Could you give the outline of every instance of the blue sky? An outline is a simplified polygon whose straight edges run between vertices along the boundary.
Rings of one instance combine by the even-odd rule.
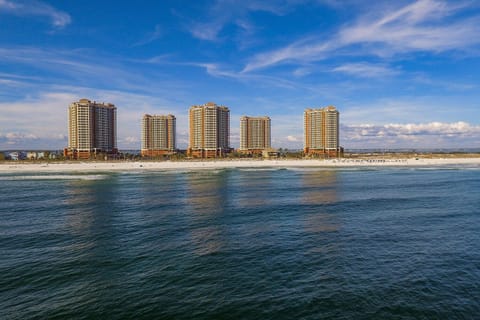
[[[185,148],[188,140],[188,107],[212,101],[231,109],[231,140],[234,147],[239,146],[239,116],[269,115],[272,120],[272,143],[274,147],[301,148],[303,137],[303,110],[308,107],[336,106],[341,114],[341,144],[346,148],[435,148],[480,147],[480,3],[476,1],[443,1],[439,0],[399,1],[322,0],[236,1],[80,1],[0,0],[0,149],[33,148],[61,148],[67,145],[67,104],[81,98],[114,103],[118,109],[118,144],[120,148],[140,149],[140,120],[143,114],[174,114],[177,118],[178,147]]]

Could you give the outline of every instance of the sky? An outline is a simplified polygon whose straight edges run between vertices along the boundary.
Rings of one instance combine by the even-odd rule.
[[[298,149],[303,147],[303,109],[335,105],[340,113],[340,141],[346,149],[371,148],[480,148],[480,2],[471,0],[368,1],[364,0],[220,0],[128,1],[0,0],[0,149],[61,149],[67,145],[67,109],[69,104],[82,98],[115,104],[117,108],[118,143],[119,149],[140,149],[142,114],[174,114],[177,119],[177,147],[186,149],[188,141],[188,110],[190,106],[212,102],[230,107],[231,146],[239,147],[239,116],[270,116],[272,124],[272,147]]]

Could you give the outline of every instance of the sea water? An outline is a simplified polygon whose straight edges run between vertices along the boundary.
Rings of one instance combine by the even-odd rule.
[[[476,319],[480,316],[480,167],[452,167],[443,168],[319,169],[245,169],[74,174],[1,174],[0,182],[0,318],[5,319],[90,319],[94,318],[175,319]]]

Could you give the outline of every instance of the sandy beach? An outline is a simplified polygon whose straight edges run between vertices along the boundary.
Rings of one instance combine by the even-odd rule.
[[[148,170],[181,170],[212,169],[235,168],[289,168],[356,167],[415,167],[448,166],[468,165],[469,166],[480,166],[480,158],[450,158],[441,159],[412,158],[410,159],[342,159],[320,160],[222,160],[215,161],[213,160],[181,161],[128,161],[84,162],[80,161],[76,162],[24,163],[7,162],[0,164],[0,173],[37,172],[86,172]]]

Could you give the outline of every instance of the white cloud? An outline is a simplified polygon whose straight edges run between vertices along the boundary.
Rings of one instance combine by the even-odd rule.
[[[443,18],[454,15],[466,5],[453,4],[436,0],[420,0],[408,5],[388,12],[379,18],[363,17],[361,21],[340,31],[339,35],[341,44],[346,45],[359,43],[370,44],[379,44],[392,53],[410,51],[427,51],[438,52],[460,48],[464,48],[480,42],[471,36],[479,32],[478,17],[463,19],[453,22]]]
[[[125,78],[130,74],[117,68],[110,62],[106,59],[104,60],[99,54],[95,55],[90,54],[86,56],[85,52],[80,52],[69,50],[65,51],[59,50],[46,50],[38,48],[28,47],[5,48],[0,48],[0,58],[4,61],[28,65],[36,68],[53,72],[70,77],[77,77],[81,79],[89,75],[99,79],[98,74],[102,74],[104,78],[109,78],[108,81],[117,78]],[[92,56],[95,58],[88,58]]]
[[[399,71],[390,68],[384,65],[380,64],[358,63],[349,63],[336,67],[331,71],[338,72],[347,74],[358,77],[369,78],[386,77],[395,75],[399,73]]]
[[[218,21],[213,21],[215,22],[203,23],[196,23],[192,25],[189,29],[190,33],[196,38],[203,40],[207,40],[212,41],[217,40],[217,38],[218,34],[223,27],[223,23]]]
[[[21,149],[55,149],[59,145],[66,145],[66,135],[50,135],[48,134],[41,137],[27,130],[28,131],[22,131],[8,132],[4,133],[0,132],[0,150],[7,150],[12,149],[16,150]]]
[[[117,138],[117,144],[120,148],[121,149],[132,149],[136,150],[140,149],[141,142],[140,141],[140,137],[138,136],[128,136],[126,137],[121,137]]]
[[[15,10],[17,6],[18,5],[8,0],[0,0],[0,9],[3,10]]]
[[[292,43],[282,48],[257,54],[247,63],[243,71],[247,72],[283,63],[302,63],[327,59],[334,51],[335,54],[389,56],[402,53],[419,51],[437,53],[452,50],[464,50],[480,44],[480,39],[477,35],[480,31],[480,16],[474,16],[467,18],[456,16],[456,20],[448,19],[467,8],[468,2],[459,2],[454,4],[437,0],[420,0],[402,7],[392,7],[385,11],[373,10],[375,14],[370,13],[360,17],[355,23],[343,26],[334,36],[307,37]]]
[[[139,142],[139,141],[138,137],[134,137],[130,136],[129,137],[125,137],[123,140],[129,143],[134,143]]]
[[[299,68],[298,68],[293,71],[293,75],[296,77],[302,77],[308,75],[312,73],[310,69],[303,67]]]
[[[9,140],[26,139],[38,139],[38,137],[36,135],[29,133],[11,132],[9,132],[5,134],[4,137]]]
[[[219,34],[227,24],[231,24],[235,25],[243,32],[250,34],[254,27],[248,21],[247,17],[250,12],[254,12],[261,11],[270,13],[276,15],[283,15],[292,9],[298,1],[283,0],[272,2],[267,1],[249,0],[238,1],[234,0],[217,0],[206,12],[198,16],[205,18],[201,21],[195,20],[189,20],[186,28],[194,37],[202,40],[215,41],[219,40]],[[243,38],[240,42],[244,43]]]
[[[271,115],[271,122],[272,148],[278,148],[301,149],[303,146],[303,115],[302,111],[293,114]],[[277,103],[276,108],[280,110],[286,110],[286,107],[281,104],[282,103]],[[266,103],[270,103],[267,100]]]
[[[2,115],[0,119],[0,129],[11,134],[2,134],[0,141],[0,150],[14,148],[37,148],[60,149],[66,146],[67,140],[67,109],[69,104],[81,98],[114,103],[117,107],[117,122],[118,146],[122,149],[140,149],[140,123],[143,113],[156,114],[166,114],[170,113],[177,114],[174,109],[176,105],[164,100],[147,96],[125,92],[103,90],[81,87],[46,87],[45,90],[55,90],[35,96],[31,96],[12,102],[0,102],[0,108]],[[177,118],[177,125],[184,128],[188,123],[186,114]]]
[[[461,122],[450,123],[434,122],[422,124],[390,124],[384,125],[384,128],[390,132],[394,133],[398,135],[448,135],[475,136],[480,134],[480,126],[473,126],[468,123],[460,121]]]
[[[427,123],[440,121],[441,122],[456,122],[468,120],[478,119],[478,103],[475,99],[469,100],[461,93],[457,95],[445,94],[441,96],[433,95],[399,95],[394,97],[375,99],[374,97],[362,102],[351,99],[345,100],[336,104],[340,112],[341,123],[355,124],[362,123],[380,124],[391,123],[410,123],[413,119]]]
[[[287,140],[291,142],[296,142],[300,140],[296,137],[291,135],[288,135],[286,138]]]
[[[177,139],[179,148],[186,148],[188,141],[188,106],[176,104],[156,98],[123,92],[99,90],[88,88],[57,87],[54,92],[45,93],[36,97],[30,97],[14,102],[1,102],[2,117],[0,117],[0,149],[61,149],[67,145],[67,106],[72,102],[84,97],[99,101],[112,102],[117,106],[118,144],[121,149],[140,149],[140,123],[143,113],[158,114],[175,114],[177,118]],[[401,147],[414,148],[443,147],[479,147],[480,135],[480,126],[461,121],[451,122],[402,123],[394,122],[387,124],[351,124],[353,119],[361,120],[369,119],[372,114],[371,110],[367,110],[365,117],[361,118],[354,112],[350,111],[349,121],[345,121],[343,111],[341,118],[342,127],[340,133],[342,145],[348,148],[397,148]],[[301,149],[303,140],[303,124],[302,113],[294,106],[295,114],[271,115],[272,121],[272,147]],[[241,114],[231,114],[231,145],[237,148],[239,140],[238,118]],[[288,101],[283,104],[274,104],[268,101],[253,101],[259,106],[259,110],[267,110],[263,105],[290,113]],[[404,118],[410,117],[417,111],[414,104]],[[232,110],[243,110],[241,105]],[[398,109],[398,113],[403,114],[405,109]],[[394,106],[390,112],[394,112]]]
[[[219,64],[213,63],[183,63],[183,65],[187,65],[199,67],[204,68],[206,72],[210,75],[214,77],[221,78],[228,78],[247,83],[260,83],[267,86],[271,86],[283,88],[288,88],[290,89],[298,87],[296,83],[279,77],[268,76],[262,75],[250,74],[223,69]]]
[[[71,23],[71,18],[69,14],[53,7],[43,2],[34,0],[26,1],[22,1],[0,0],[0,12],[5,12],[20,16],[37,16],[46,17],[50,19],[53,26],[55,27],[62,28]]]
[[[23,83],[19,81],[8,79],[4,79],[0,78],[0,84],[5,85],[3,86],[14,87],[19,87],[23,86]]]
[[[114,90],[142,92],[147,92],[153,95],[171,94],[176,91],[180,97],[183,93],[184,84],[183,79],[179,80],[166,79],[153,69],[139,72],[136,63],[142,61],[123,60],[115,59],[95,49],[60,50],[26,47],[0,48],[0,58],[2,62],[29,66],[33,70],[42,70],[43,78],[18,78],[32,82],[40,82],[37,84],[74,83],[80,87],[85,86],[101,88],[110,88]],[[156,59],[151,63],[159,61]]]
[[[268,67],[276,64],[295,61],[299,62],[314,61],[325,59],[327,56],[327,52],[335,49],[332,43],[327,42],[313,43],[314,39],[309,38],[297,41],[283,48],[272,51],[257,54],[248,62],[243,71],[243,72],[247,72],[262,68]]]
[[[459,121],[451,123],[443,122],[417,123],[410,123],[402,124],[396,123],[381,125],[364,124],[354,125],[343,125],[341,131],[342,141],[346,147],[369,148],[375,148],[380,147],[384,148],[395,147],[422,148],[445,147],[455,148],[456,147],[479,147],[478,142],[480,138],[480,126]]]

